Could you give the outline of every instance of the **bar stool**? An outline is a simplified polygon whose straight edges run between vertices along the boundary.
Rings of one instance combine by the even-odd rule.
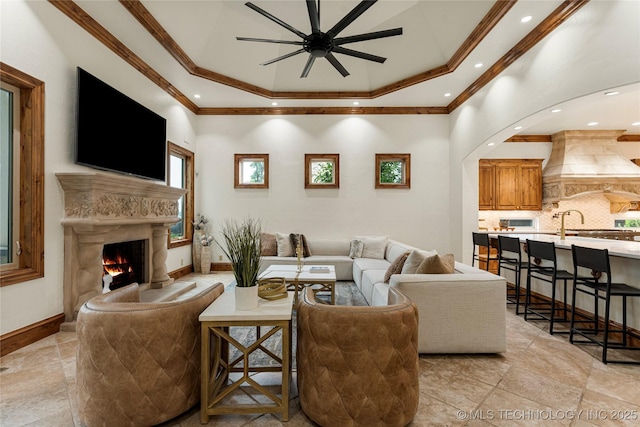
[[[490,263],[492,261],[498,261],[500,257],[491,255],[491,247],[488,235],[489,234],[483,233],[472,232],[473,240],[473,249],[472,266],[474,266],[476,260],[486,263],[486,270],[489,271]],[[480,248],[486,248],[486,254],[480,252]]]
[[[516,315],[524,314],[520,312],[521,282],[521,271],[528,268],[528,262],[522,260],[520,242],[518,238],[499,235],[498,238],[498,274],[501,274],[502,270],[508,270],[514,272],[515,276],[514,284],[515,288],[511,293],[507,288],[507,303],[516,305]]]
[[[526,239],[526,250],[528,254],[528,263],[524,318],[529,321],[529,315],[533,315],[538,317],[530,320],[547,320],[550,324],[550,334],[563,333],[569,333],[569,331],[554,331],[554,325],[558,322],[569,322],[569,311],[567,307],[567,281],[573,279],[573,274],[565,270],[561,270],[557,269],[556,253],[555,244],[552,242],[543,242]],[[551,284],[551,302],[531,302],[531,279],[536,279]],[[563,284],[563,289],[564,303],[563,308],[556,308],[556,282],[560,280]],[[556,311],[560,310],[562,314],[561,318],[556,318]]]
[[[630,345],[629,338],[640,340],[640,336],[627,329],[627,298],[640,297],[640,289],[621,283],[612,283],[608,249],[596,249],[572,245],[572,252],[574,268],[574,281],[572,295],[574,303],[571,313],[570,336],[570,342],[577,344],[594,344],[599,345],[603,348],[602,355],[602,363],[640,364],[640,360],[608,360],[608,349],[640,350],[640,346]],[[594,317],[587,320],[575,320],[575,303],[577,291],[594,297]],[[610,329],[610,305],[612,297],[622,297],[622,328]],[[605,310],[603,334],[599,336],[599,327],[598,304],[599,300],[604,300]],[[621,342],[610,342],[608,334],[621,334]],[[582,336],[585,340],[575,340],[575,334]],[[578,328],[575,323],[591,325]]]

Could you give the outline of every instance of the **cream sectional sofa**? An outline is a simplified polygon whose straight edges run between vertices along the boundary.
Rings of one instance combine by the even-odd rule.
[[[506,305],[505,301],[506,281],[503,277],[457,262],[453,274],[393,274],[387,284],[383,281],[388,268],[395,259],[406,252],[419,249],[391,239],[387,240],[383,258],[350,258],[351,239],[307,239],[311,256],[304,258],[305,264],[335,265],[337,280],[354,281],[370,305],[387,305],[388,287],[396,287],[417,305],[419,313],[419,340],[418,349],[420,353],[497,353],[506,351]],[[262,270],[273,264],[295,264],[297,257],[262,256]]]

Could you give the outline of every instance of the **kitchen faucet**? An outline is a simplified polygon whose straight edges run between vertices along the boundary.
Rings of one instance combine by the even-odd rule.
[[[552,217],[557,218],[559,215],[561,218],[561,228],[560,233],[561,240],[564,240],[566,236],[565,229],[564,220],[565,222],[565,215],[570,215],[570,212],[576,212],[580,214],[581,218],[581,224],[584,224],[584,215],[580,211],[573,209],[562,212],[558,212]]]

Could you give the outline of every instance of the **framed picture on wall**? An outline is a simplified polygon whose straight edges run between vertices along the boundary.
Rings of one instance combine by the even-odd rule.
[[[305,154],[305,189],[318,188],[339,188],[339,154]]]
[[[234,188],[269,188],[269,154],[234,154]]]
[[[410,189],[410,154],[397,154],[375,153],[375,159],[376,165],[375,188],[391,188],[395,189],[402,188]]]

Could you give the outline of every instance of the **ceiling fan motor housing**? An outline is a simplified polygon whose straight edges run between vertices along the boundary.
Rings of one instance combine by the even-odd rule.
[[[323,32],[311,34],[305,38],[303,48],[313,56],[317,58],[324,57],[330,52],[332,51],[335,46],[332,38]]]

